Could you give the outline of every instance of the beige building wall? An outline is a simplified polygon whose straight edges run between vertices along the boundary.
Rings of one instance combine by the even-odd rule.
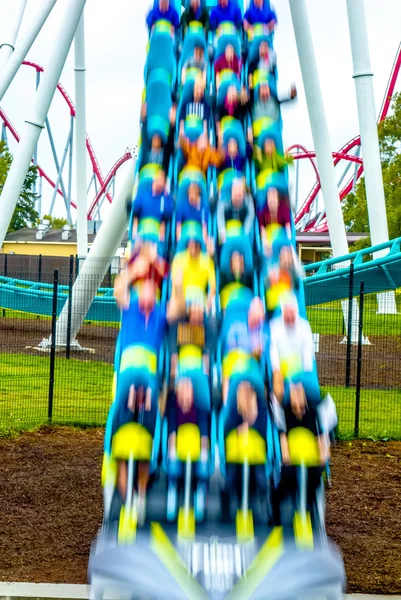
[[[51,256],[68,257],[72,255],[75,256],[77,253],[77,243],[59,242],[61,243],[53,242],[46,242],[40,241],[36,242],[26,241],[5,241],[2,248],[0,249],[0,253],[4,254],[8,254],[12,253],[22,255],[41,256]]]

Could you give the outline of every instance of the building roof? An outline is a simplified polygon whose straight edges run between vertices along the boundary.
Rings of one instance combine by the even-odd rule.
[[[48,243],[57,244],[77,244],[77,234],[75,229],[71,229],[69,239],[65,240],[62,239],[62,229],[50,229],[42,239],[36,239],[37,229],[35,228],[24,228],[6,235],[5,243],[9,242],[24,243],[37,243],[44,244]],[[92,244],[96,236],[96,233],[88,233],[88,244]],[[126,242],[126,235],[122,243]]]
[[[330,237],[328,232],[302,232],[296,234],[296,239],[297,243],[311,243],[315,244],[318,243],[330,245]],[[353,243],[369,236],[369,233],[363,232],[360,233],[356,232],[347,233],[347,240],[349,244]]]

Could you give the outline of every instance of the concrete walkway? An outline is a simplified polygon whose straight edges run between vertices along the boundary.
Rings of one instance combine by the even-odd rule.
[[[15,583],[0,583],[0,600],[8,599],[13,600],[29,598],[39,600],[48,598],[55,599],[75,600],[80,599],[87,600],[89,597],[89,586],[83,585],[51,584]],[[345,595],[343,600],[401,600],[401,596],[357,595]],[[106,600],[114,600],[112,597]]]

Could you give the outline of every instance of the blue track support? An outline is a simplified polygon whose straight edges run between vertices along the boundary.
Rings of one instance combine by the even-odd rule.
[[[68,183],[68,204],[71,208],[72,192],[72,181],[73,159],[73,151],[74,145],[73,141],[74,137],[74,127],[75,119],[73,115],[71,115],[70,119],[70,132],[71,132],[70,136],[69,153],[69,157],[68,162],[69,160]]]
[[[305,305],[309,306],[345,298],[348,285],[350,260],[354,262],[354,271],[355,287],[359,285],[361,280],[365,280],[365,293],[375,293],[401,287],[401,237],[386,243],[341,257],[307,265],[305,269],[306,273],[315,272],[304,280]],[[52,285],[8,278],[0,276],[0,307],[5,309],[14,310],[47,316],[51,316],[51,307]],[[86,318],[97,321],[114,322],[119,322],[119,312],[115,304],[112,288],[100,288]],[[388,254],[383,257],[365,262],[363,258],[384,249],[390,250]],[[64,303],[68,293],[68,286],[59,286],[59,302]],[[341,268],[335,269],[338,264]]]
[[[67,157],[68,151],[72,144],[73,132],[72,126],[71,124],[65,147],[64,149],[58,174],[53,192],[50,208],[50,214],[52,214],[58,190],[61,180],[63,171]],[[66,205],[67,209],[67,219],[70,225],[72,222],[71,218],[70,203],[70,184],[69,189],[68,195],[66,199],[67,201]],[[69,179],[69,184],[71,183]]]
[[[348,287],[351,261],[354,265],[354,285],[357,290],[361,281],[365,281],[365,293],[377,293],[401,287],[401,238],[397,238],[388,242],[340,257],[329,259],[325,261],[308,265],[305,268],[306,273],[315,272],[305,279],[305,287],[306,304],[311,305],[323,303],[344,298],[345,291]],[[379,258],[372,258],[373,254],[387,249],[389,253]]]
[[[38,161],[38,145],[36,145],[35,152],[34,151],[33,161],[34,165],[37,165]],[[40,72],[38,69],[36,72],[36,90],[37,92],[40,82]],[[35,179],[34,190],[35,195],[37,191],[37,180]],[[39,211],[39,218],[41,218],[41,215]]]
[[[60,185],[63,195],[65,205],[67,213],[67,218],[69,222],[71,222],[70,207],[68,204],[68,199],[65,188],[64,183],[62,176],[62,169],[60,172],[60,165],[57,154],[52,133],[48,117],[46,117],[45,124],[47,130],[52,152],[54,161],[56,168],[58,174],[60,174]]]
[[[52,313],[52,306],[53,284],[35,283],[24,280],[12,279],[5,277],[0,277],[0,307],[5,309],[41,315],[50,317]],[[104,322],[113,322],[118,323],[120,319],[120,313],[116,306],[114,299],[112,288],[100,288],[94,301],[85,319]],[[58,303],[57,314],[59,315],[68,297],[68,286],[58,286]]]
[[[90,180],[89,183],[87,190],[87,194],[89,193],[92,183],[95,179],[95,175],[93,172]]]

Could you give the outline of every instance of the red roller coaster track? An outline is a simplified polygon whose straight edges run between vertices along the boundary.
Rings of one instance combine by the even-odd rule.
[[[123,164],[131,158],[131,154],[127,153],[117,160],[104,179],[92,145],[87,135],[86,147],[92,164],[93,171],[99,183],[99,190],[90,204],[88,211],[88,219],[92,220],[96,208],[112,179]],[[302,206],[295,217],[295,223],[298,224],[303,217],[310,212],[311,207],[321,189],[321,185],[314,152],[308,150],[302,145],[296,144],[288,148],[288,152],[296,150],[297,152],[292,154],[295,160],[308,159],[311,163],[316,174],[316,181]],[[397,80],[401,67],[401,42],[396,54],[379,115],[378,122],[383,121],[388,115]],[[335,166],[342,160],[358,164],[357,178],[359,179],[363,172],[363,160],[349,152],[360,144],[360,137],[356,136],[348,142],[337,152],[333,153],[333,162]],[[2,109],[0,107],[0,118],[8,129],[16,141],[20,139],[18,133]],[[75,107],[70,97],[62,85],[58,84],[57,88],[67,104],[71,115],[75,117]],[[318,228],[314,228],[317,216],[306,225],[305,230],[328,231],[327,221],[324,217]],[[341,191],[340,196],[341,201],[352,190],[353,180],[352,178]],[[55,189],[55,183],[40,166],[38,166],[39,174]],[[44,68],[34,62],[24,61],[24,65],[34,68],[37,72],[43,72]],[[107,193],[108,201],[112,201],[111,194]],[[62,191],[58,189],[58,194],[63,196]],[[72,201],[71,205],[76,209],[76,205]]]
[[[105,187],[104,186],[105,181],[93,147],[88,135],[86,137],[86,147],[92,166],[93,172],[98,181],[100,188],[104,191]],[[19,143],[20,137],[16,129],[12,124],[10,120],[2,109],[0,107],[0,118],[15,140]],[[76,113],[74,104],[64,87],[59,82],[57,89],[69,107],[70,115],[74,117]],[[39,165],[38,166],[39,175],[45,179],[54,189],[55,187],[55,183]],[[44,68],[37,64],[29,61],[25,61],[21,64],[33,68],[38,72],[43,72]],[[107,197],[110,203],[112,201],[112,197],[108,192]],[[59,195],[64,196],[60,188],[56,191]],[[71,202],[72,207],[76,208],[75,203]],[[103,194],[100,194],[98,202]],[[99,196],[96,193],[96,198]]]
[[[382,121],[387,117],[390,107],[396,84],[401,67],[401,42],[398,47],[379,114],[378,122]],[[360,164],[357,173],[357,179],[360,178],[363,172],[363,161],[357,157],[348,154],[353,148],[360,145],[360,137],[356,136],[342,147],[337,153],[333,153],[334,163],[335,167],[341,160],[351,161]],[[317,174],[317,180],[302,206],[295,217],[295,223],[298,224],[303,217],[310,212],[311,207],[321,189],[321,182]],[[293,154],[294,159],[306,158],[310,160],[316,172],[317,169],[314,159],[315,153],[306,150],[303,146],[297,145],[293,145],[287,150],[301,150],[304,154]],[[325,218],[318,228],[314,229],[314,225],[316,221],[317,216],[307,224],[305,230],[323,231],[328,231],[327,221]],[[352,178],[340,192],[340,199],[343,200],[348,193],[352,190],[353,180]]]

